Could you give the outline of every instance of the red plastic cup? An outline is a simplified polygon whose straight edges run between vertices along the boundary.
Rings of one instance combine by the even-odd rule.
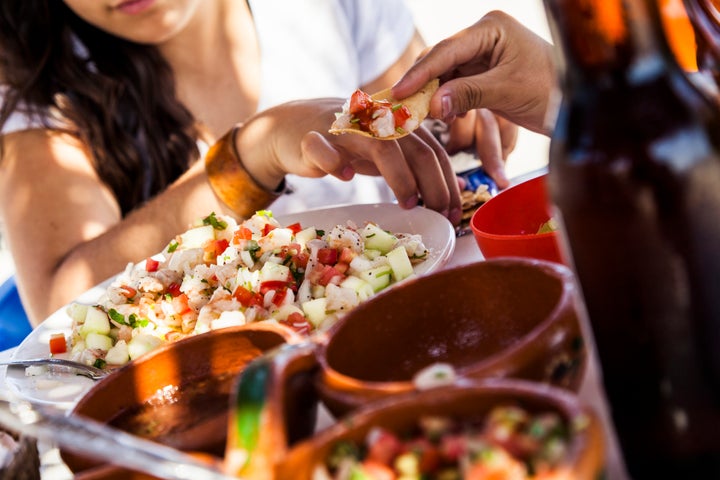
[[[475,211],[470,224],[480,250],[485,258],[491,258],[509,256],[528,257],[564,263],[558,242],[558,231],[538,233],[539,228],[553,216],[546,187],[547,174],[523,182],[500,192]]]

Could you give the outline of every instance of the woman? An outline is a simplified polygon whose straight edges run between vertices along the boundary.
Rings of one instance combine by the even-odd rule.
[[[1,112],[0,209],[15,262],[20,293],[34,325],[81,292],[123,269],[125,265],[160,251],[173,236],[210,211],[228,210],[208,184],[198,148],[223,138],[223,145],[237,152],[247,180],[261,192],[260,199],[232,198],[246,210],[267,207],[287,173],[308,177],[334,176],[345,182],[357,174],[383,175],[401,206],[412,207],[421,195],[425,204],[457,222],[460,214],[459,191],[445,151],[424,128],[399,141],[378,142],[351,135],[335,137],[324,134],[345,98],[356,86],[373,92],[391,84],[415,59],[423,45],[400,1],[298,0],[285,2],[222,0],[24,0],[0,5],[0,83],[4,84],[4,100]],[[340,201],[323,186],[323,203]],[[338,97],[281,103],[287,100],[322,96]],[[289,204],[302,197],[298,193],[288,196]],[[239,122],[245,122],[230,135],[224,135]]]

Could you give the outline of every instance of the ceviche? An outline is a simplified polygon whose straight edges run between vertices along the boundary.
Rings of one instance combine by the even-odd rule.
[[[327,328],[341,315],[391,285],[414,275],[414,265],[425,260],[429,253],[419,235],[387,231],[375,223],[336,225],[327,230],[298,224],[282,226],[269,211],[261,211],[239,224],[231,217],[213,213],[169,243],[162,253],[127,267],[109,286],[97,305],[72,304],[67,308],[72,320],[70,355],[72,359],[96,366],[121,365],[167,342],[219,328],[261,321],[274,321],[305,335]]]
[[[502,405],[495,408],[482,420],[462,422],[447,416],[426,416],[420,418],[415,430],[401,434],[373,426],[362,445],[344,440],[335,444],[324,465],[316,470],[314,479],[388,480],[393,479],[437,479],[446,480],[552,479],[567,453],[570,431],[566,422],[555,412],[531,413],[515,405]]]
[[[344,104],[341,112],[336,113],[336,117],[328,132],[334,134],[353,133],[379,139],[391,140],[400,138],[407,135],[418,128],[429,112],[430,99],[439,86],[439,79],[434,79],[427,83],[424,87],[414,94],[400,101],[393,98],[389,88],[371,95],[361,90],[356,90]]]

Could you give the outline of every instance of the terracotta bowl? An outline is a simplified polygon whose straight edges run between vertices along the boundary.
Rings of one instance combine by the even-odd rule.
[[[268,323],[257,323],[244,326],[227,328],[187,338],[164,346],[122,367],[93,386],[71,411],[72,415],[83,415],[156,442],[208,458],[222,459],[225,447],[230,396],[234,380],[246,365],[266,352],[288,342],[299,341],[300,337],[284,327]],[[106,466],[98,469],[99,465],[91,460],[62,451],[63,461],[81,478],[148,478],[141,474]],[[314,409],[295,416],[305,425],[303,432],[306,436],[314,429]]]
[[[471,218],[470,225],[479,248],[485,258],[493,258],[507,256],[515,256],[528,257],[564,263],[562,252],[559,246],[559,236],[557,231],[538,233],[540,227],[550,219],[552,215],[546,184],[548,174],[545,174],[512,186],[500,192],[478,208]]]
[[[353,309],[324,335],[276,350],[251,363],[240,376],[233,412],[242,421],[231,421],[227,440],[247,452],[254,463],[238,470],[231,466],[232,473],[259,474],[282,460],[284,446],[291,446],[298,435],[285,436],[284,413],[298,400],[285,388],[303,381],[302,372],[314,374],[314,385],[322,401],[335,417],[340,417],[370,402],[414,391],[416,373],[428,366],[439,363],[451,363],[457,375],[467,379],[486,379],[492,377],[515,377],[554,385],[571,391],[579,388],[587,362],[587,355],[577,308],[578,296],[573,276],[568,268],[558,263],[520,257],[490,260],[445,270],[407,281]],[[255,424],[257,434],[249,435],[233,426]],[[271,459],[263,456],[271,451]]]
[[[274,466],[259,473],[251,473],[247,478],[272,480],[289,478],[300,480],[315,478],[312,472],[324,462],[332,448],[338,441],[349,440],[361,444],[373,427],[380,426],[399,434],[407,432],[421,416],[432,415],[448,416],[460,422],[481,419],[494,407],[502,405],[512,405],[520,407],[531,413],[556,412],[570,427],[571,433],[568,451],[555,479],[576,480],[594,480],[603,476],[605,462],[604,435],[600,421],[593,411],[583,406],[577,396],[566,390],[539,383],[513,379],[488,379],[481,381],[459,380],[452,385],[402,394],[370,403],[310,438],[297,444],[276,462]],[[226,460],[238,454],[233,452],[233,444],[229,442]]]
[[[444,271],[398,286],[386,295],[379,296],[353,310],[330,331],[326,341],[320,344],[318,358],[321,368],[318,385],[323,400],[332,412],[342,415],[372,399],[413,389],[413,378],[418,371],[435,363],[450,363],[459,375],[470,378],[515,377],[550,383],[573,390],[579,388],[586,363],[586,353],[576,308],[577,292],[571,271],[562,265],[532,259],[509,258],[491,260]]]

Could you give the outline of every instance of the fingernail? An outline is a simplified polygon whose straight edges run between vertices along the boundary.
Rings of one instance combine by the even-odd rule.
[[[452,109],[452,98],[448,95],[443,95],[441,98],[441,103],[442,115],[444,119],[450,118],[453,114]]]
[[[412,208],[418,205],[418,196],[416,195],[412,195],[404,204],[405,208]]]
[[[354,177],[355,173],[355,171],[352,167],[348,166],[343,169],[341,174],[343,179],[346,180],[350,180]]]

